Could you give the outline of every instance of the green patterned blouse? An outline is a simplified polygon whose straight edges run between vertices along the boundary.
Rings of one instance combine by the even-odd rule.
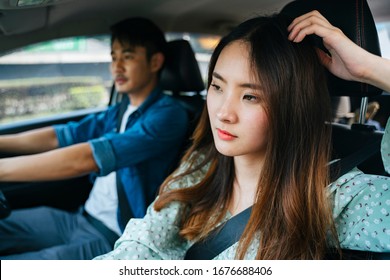
[[[341,248],[345,249],[364,250],[379,252],[390,252],[390,178],[388,177],[365,174],[358,169],[354,169],[331,184],[328,188],[330,197],[334,203],[333,214],[335,221]],[[171,260],[183,259],[186,252],[193,244],[179,236],[179,218],[184,214],[182,205],[177,202],[173,202],[159,212],[154,211],[153,204],[148,208],[146,216],[142,219],[131,219],[128,224],[123,234],[116,243],[113,251],[99,257],[95,259],[121,259],[158,260],[162,259]],[[389,118],[381,145],[381,154],[386,171],[390,174],[390,120]],[[202,180],[203,172],[199,172],[186,177],[182,180],[171,185],[171,189],[188,187]],[[236,243],[218,255],[215,259],[234,259],[237,247]],[[246,259],[255,259],[258,244],[255,240],[246,254]],[[225,220],[231,218],[228,213]]]

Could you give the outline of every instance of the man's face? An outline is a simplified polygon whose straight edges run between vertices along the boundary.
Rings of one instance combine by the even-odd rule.
[[[156,75],[157,73],[151,62],[153,58],[149,61],[146,54],[146,50],[144,47],[138,46],[133,47],[125,44],[121,44],[117,39],[113,41],[111,54],[112,58],[111,67],[111,73],[115,82],[115,85],[118,92],[134,95],[143,95],[150,92],[150,90],[154,88],[156,80]]]

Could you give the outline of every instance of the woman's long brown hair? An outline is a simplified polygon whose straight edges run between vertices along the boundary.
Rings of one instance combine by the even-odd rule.
[[[329,177],[327,164],[330,158],[330,127],[324,124],[330,120],[330,105],[324,70],[309,39],[298,44],[290,42],[287,38],[288,21],[280,15],[266,17],[258,17],[242,23],[220,41],[212,56],[209,67],[208,86],[220,53],[227,45],[235,41],[246,42],[250,48],[250,54],[253,71],[263,88],[264,107],[269,119],[269,136],[265,158],[251,215],[240,241],[236,257],[243,260],[252,241],[258,238],[260,245],[256,254],[256,259],[320,259],[324,257],[330,237],[337,240],[332,220],[331,209],[326,193]],[[233,159],[218,153],[214,144],[206,108],[193,135],[193,143],[181,161],[188,163],[188,168],[183,172],[168,177],[161,189],[159,198],[154,205],[157,211],[173,201],[180,201],[188,208],[188,215],[182,218],[181,236],[190,240],[204,239],[226,215],[229,202],[232,196],[233,182],[235,176]],[[188,188],[168,190],[171,183],[203,168],[208,170],[203,179],[197,184]]]

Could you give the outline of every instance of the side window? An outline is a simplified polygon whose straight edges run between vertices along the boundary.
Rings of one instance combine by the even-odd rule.
[[[25,47],[0,56],[0,125],[13,123],[17,121],[28,120],[41,117],[49,117],[59,114],[108,106],[110,89],[112,82],[109,70],[110,56],[110,36],[99,36],[97,37],[75,37],[45,42]]]

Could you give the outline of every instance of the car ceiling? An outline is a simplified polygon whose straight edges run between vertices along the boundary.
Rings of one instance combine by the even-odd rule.
[[[247,18],[260,14],[269,14],[278,11],[291,0],[0,0],[0,51],[10,50],[24,45],[49,39],[88,34],[95,34],[108,33],[110,25],[124,18],[134,16],[141,16],[149,18],[156,22],[163,30],[174,32],[189,32],[219,34],[224,34],[233,26]],[[390,20],[390,0],[367,0],[377,21]],[[18,3],[27,3],[36,1],[38,5],[18,7]]]

